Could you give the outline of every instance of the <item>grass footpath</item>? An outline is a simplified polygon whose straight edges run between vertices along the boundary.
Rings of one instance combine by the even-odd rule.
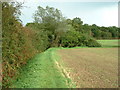
[[[57,55],[55,55],[56,48],[55,50],[55,48],[51,48],[46,51],[42,53],[37,55],[31,60],[30,59],[28,63],[27,64],[27,65],[22,68],[21,73],[17,80],[16,79],[10,87],[11,88],[67,88],[70,86],[68,85],[67,84],[67,78],[63,77],[61,73],[57,67],[54,60],[57,60],[58,59]]]

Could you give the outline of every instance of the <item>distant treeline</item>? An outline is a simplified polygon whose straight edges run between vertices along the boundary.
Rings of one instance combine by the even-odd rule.
[[[93,37],[97,39],[116,39],[120,38],[120,28],[119,28],[115,26],[106,27],[102,26],[103,27],[98,26],[95,24],[92,25],[84,24],[84,26],[80,18],[74,18],[73,20],[69,19],[67,19],[67,23],[72,25],[76,30],[82,33],[86,33],[92,37]]]
[[[77,17],[71,20],[72,19],[66,19],[66,21],[67,25],[72,26],[70,27],[75,28],[73,29],[81,33],[86,34],[96,39],[120,39],[120,28],[119,28],[115,26],[106,27],[102,26],[101,27],[96,25],[96,24],[91,25],[85,24],[84,25],[82,20],[81,22],[81,18]],[[27,23],[26,26],[33,26],[36,24],[34,23]],[[41,24],[40,22],[39,24]]]
[[[2,62],[3,70],[2,79],[3,79],[2,83],[3,87],[9,87],[13,80],[14,79],[19,75],[19,71],[23,65],[25,65],[29,59],[33,57],[36,53],[41,52],[51,47],[70,47],[83,46],[94,47],[98,47],[102,46],[95,40],[98,39],[108,39],[119,38],[120,36],[118,33],[120,31],[119,28],[115,27],[99,27],[95,25],[89,26],[91,25],[85,24],[83,26],[83,23],[80,18],[74,18],[73,20],[67,19],[62,15],[61,11],[52,7],[47,6],[46,8],[43,8],[39,6],[37,11],[34,14],[34,19],[33,23],[29,23],[24,27],[22,26],[21,21],[18,16],[21,15],[20,8],[22,8],[22,4],[20,3],[12,2],[6,3],[8,2],[3,2],[2,5],[2,53]]]

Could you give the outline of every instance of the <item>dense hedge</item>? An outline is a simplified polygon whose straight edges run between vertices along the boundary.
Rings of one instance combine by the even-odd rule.
[[[62,41],[61,46],[64,47],[71,47],[82,46],[95,47],[100,47],[101,46],[96,40],[85,34],[82,34],[76,31],[69,31],[66,33],[65,34],[61,39],[61,43]]]
[[[3,87],[7,87],[11,84],[12,80],[16,78],[16,77],[19,73],[19,69],[24,65],[26,64],[29,59],[33,57],[36,53],[44,51],[47,47],[45,43],[47,42],[47,40],[46,35],[44,35],[41,33],[36,31],[29,28],[26,28],[22,26],[19,20],[16,15],[17,15],[18,11],[17,13],[18,9],[16,5],[15,7],[14,4],[7,3],[3,2],[5,3],[2,3],[2,36],[2,69],[2,85]]]
[[[5,34],[3,34],[3,37],[2,52],[3,50],[2,54],[2,58],[3,62],[2,60],[3,70],[3,86],[8,86],[10,83],[11,78],[12,78],[18,74],[18,69],[20,69],[22,65],[26,64],[27,60],[31,58],[33,56],[34,56],[37,51],[32,44],[33,43],[32,40],[33,40],[32,36],[33,32],[31,32],[28,30],[24,29],[20,26],[18,24],[14,24],[15,26],[10,25],[10,28],[9,29],[5,29],[3,24],[3,30]],[[29,37],[30,36],[32,37]]]

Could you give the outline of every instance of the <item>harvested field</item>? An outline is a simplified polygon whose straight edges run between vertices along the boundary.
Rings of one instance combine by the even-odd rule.
[[[73,81],[74,82],[75,82],[77,87],[82,88],[113,88],[118,87],[118,48],[81,48],[77,49],[62,49],[58,50],[58,54],[61,56],[61,60],[59,60],[59,63],[63,64],[63,65],[67,72],[68,70],[69,75]]]

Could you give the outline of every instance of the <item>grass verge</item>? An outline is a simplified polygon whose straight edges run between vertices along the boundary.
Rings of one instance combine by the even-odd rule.
[[[57,67],[55,63],[55,60],[57,60],[60,58],[55,54],[56,48],[51,48],[46,51],[42,53],[37,55],[31,60],[28,61],[27,65],[22,68],[21,73],[18,78],[19,79],[16,79],[10,87],[11,88],[67,88],[70,86],[66,84],[66,83],[68,79],[62,76],[62,75],[60,71]]]

